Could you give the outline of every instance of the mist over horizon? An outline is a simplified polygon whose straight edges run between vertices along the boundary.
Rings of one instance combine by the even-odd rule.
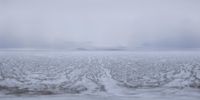
[[[182,50],[187,49],[196,49],[200,48],[200,0],[162,0],[164,1],[156,0],[85,0],[27,0],[0,0],[0,49],[17,48],[53,49],[82,50],[115,50],[154,49],[178,49]]]
[[[0,0],[0,100],[135,100],[200,100],[200,6],[200,0]]]

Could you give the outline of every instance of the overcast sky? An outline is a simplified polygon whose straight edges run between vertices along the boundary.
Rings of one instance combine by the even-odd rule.
[[[0,48],[58,48],[81,47],[107,47],[111,48],[114,47],[137,48],[200,48],[200,0],[0,0]]]

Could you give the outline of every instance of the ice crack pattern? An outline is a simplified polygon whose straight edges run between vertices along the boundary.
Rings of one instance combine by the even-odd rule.
[[[194,53],[190,52],[184,53],[175,52],[163,53],[149,53],[141,52],[143,53],[125,52],[67,52],[5,52],[0,52],[0,91],[6,94],[19,94],[17,95],[26,94],[37,94],[44,95],[64,93],[73,94],[95,94],[104,93],[114,95],[129,94],[124,91],[129,90],[129,91],[140,88],[153,88],[157,87],[162,88],[200,88],[200,53]]]

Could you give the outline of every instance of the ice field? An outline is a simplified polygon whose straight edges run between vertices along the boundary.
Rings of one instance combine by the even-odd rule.
[[[48,100],[113,100],[154,100],[200,100],[200,52],[191,52],[187,51],[181,52],[176,51],[172,52],[139,52],[117,51],[73,51],[75,52],[53,51],[0,51],[0,100]]]

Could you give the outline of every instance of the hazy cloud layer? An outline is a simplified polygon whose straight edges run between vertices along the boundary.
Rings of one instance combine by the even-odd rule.
[[[168,48],[166,49],[175,48],[200,48],[200,0],[0,0],[0,48],[59,48],[63,49],[68,48],[92,48],[94,47],[99,48],[103,47],[114,48],[118,48],[122,47],[127,48]]]

